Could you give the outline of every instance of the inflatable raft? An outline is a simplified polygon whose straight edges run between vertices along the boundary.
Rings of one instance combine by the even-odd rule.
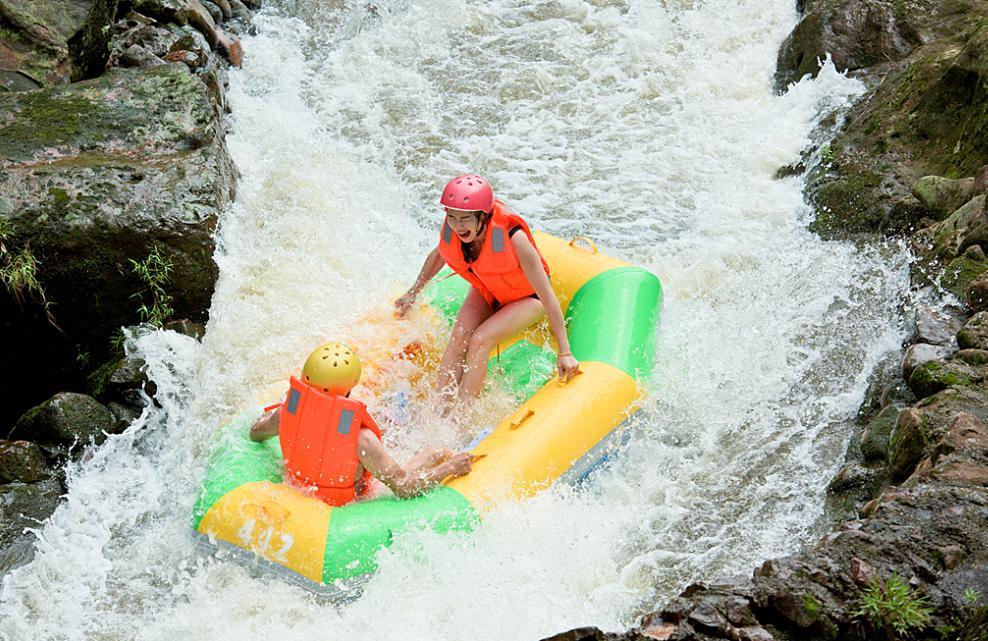
[[[557,482],[578,483],[605,459],[623,433],[622,427],[637,410],[641,382],[650,376],[662,293],[659,280],[650,272],[599,253],[591,241],[581,238],[568,242],[538,231],[534,238],[551,269],[551,281],[565,315],[572,350],[583,372],[564,385],[555,376],[555,353],[542,339],[548,334],[535,326],[497,347],[490,362],[514,389],[520,404],[493,428],[485,431],[471,445],[475,459],[472,472],[420,497],[402,500],[387,496],[334,508],[282,482],[282,457],[277,438],[258,444],[248,439],[248,428],[256,414],[245,415],[224,427],[214,447],[204,484],[194,508],[193,525],[202,542],[251,559],[313,589],[337,589],[374,571],[377,553],[399,533],[410,528],[430,528],[439,532],[470,530],[485,511],[500,500],[525,497]],[[452,323],[469,287],[461,278],[437,279],[429,291],[430,304]]]

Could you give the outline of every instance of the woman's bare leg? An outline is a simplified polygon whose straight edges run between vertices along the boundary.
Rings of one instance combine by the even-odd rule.
[[[540,300],[533,298],[524,298],[506,305],[481,323],[473,332],[468,341],[465,368],[459,382],[459,400],[464,401],[471,400],[480,395],[486,376],[490,351],[498,344],[528,327],[544,315],[544,308]]]
[[[438,372],[437,389],[448,400],[456,399],[457,389],[463,376],[466,355],[472,335],[479,326],[492,316],[493,310],[476,288],[471,287],[455,321],[450,340],[443,354]]]

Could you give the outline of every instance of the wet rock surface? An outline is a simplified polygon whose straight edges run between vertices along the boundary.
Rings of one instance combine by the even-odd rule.
[[[103,27],[109,23],[116,10],[117,0],[0,0],[0,91],[15,91],[36,89],[98,76],[105,69],[110,32]]]
[[[134,62],[135,68],[115,68],[95,79],[42,90],[0,94],[0,241],[4,248],[0,269],[19,261],[30,266],[36,280],[18,291],[0,291],[0,346],[20,375],[0,392],[0,422],[9,420],[58,389],[85,390],[86,369],[107,360],[116,350],[113,338],[122,326],[147,320],[152,309],[204,322],[217,272],[212,259],[217,213],[233,199],[237,174],[225,146],[223,126],[225,73],[203,35],[188,25],[163,24],[132,12],[115,24],[116,36],[111,47],[111,62]],[[166,301],[159,300],[135,267],[156,255],[167,268]]]
[[[128,427],[154,399],[155,385],[146,378],[143,363],[122,353],[123,326],[161,327],[201,338],[218,269],[212,260],[217,214],[233,200],[238,175],[225,146],[227,63],[239,64],[243,53],[236,33],[249,29],[252,17],[245,3],[221,0],[211,3],[212,14],[200,0],[66,0],[0,0],[0,276],[0,346],[9,375],[0,389],[0,575],[33,558],[35,537],[28,529],[40,527],[58,506],[66,463]]]

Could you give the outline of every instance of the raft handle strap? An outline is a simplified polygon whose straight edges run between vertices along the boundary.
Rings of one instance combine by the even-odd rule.
[[[594,241],[589,238],[585,236],[575,236],[570,240],[568,244],[570,247],[577,248],[576,244],[579,240],[589,245],[591,253],[595,255],[598,253],[598,249]]]
[[[530,409],[526,409],[525,413],[519,418],[515,420],[510,423],[510,429],[514,430],[520,427],[523,422],[535,414],[534,410]]]

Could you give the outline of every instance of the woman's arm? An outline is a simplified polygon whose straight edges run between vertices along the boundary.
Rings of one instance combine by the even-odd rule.
[[[401,318],[405,316],[413,304],[418,294],[421,290],[441,269],[445,263],[444,259],[440,256],[438,245],[427,255],[421,270],[412,286],[405,294],[395,301],[395,305],[398,317]]]
[[[517,233],[510,237],[524,273],[543,305],[552,330],[556,338],[559,349],[557,363],[560,379],[565,382],[575,376],[579,371],[579,365],[572,353],[561,307],[544,269],[538,252],[525,233]]]

